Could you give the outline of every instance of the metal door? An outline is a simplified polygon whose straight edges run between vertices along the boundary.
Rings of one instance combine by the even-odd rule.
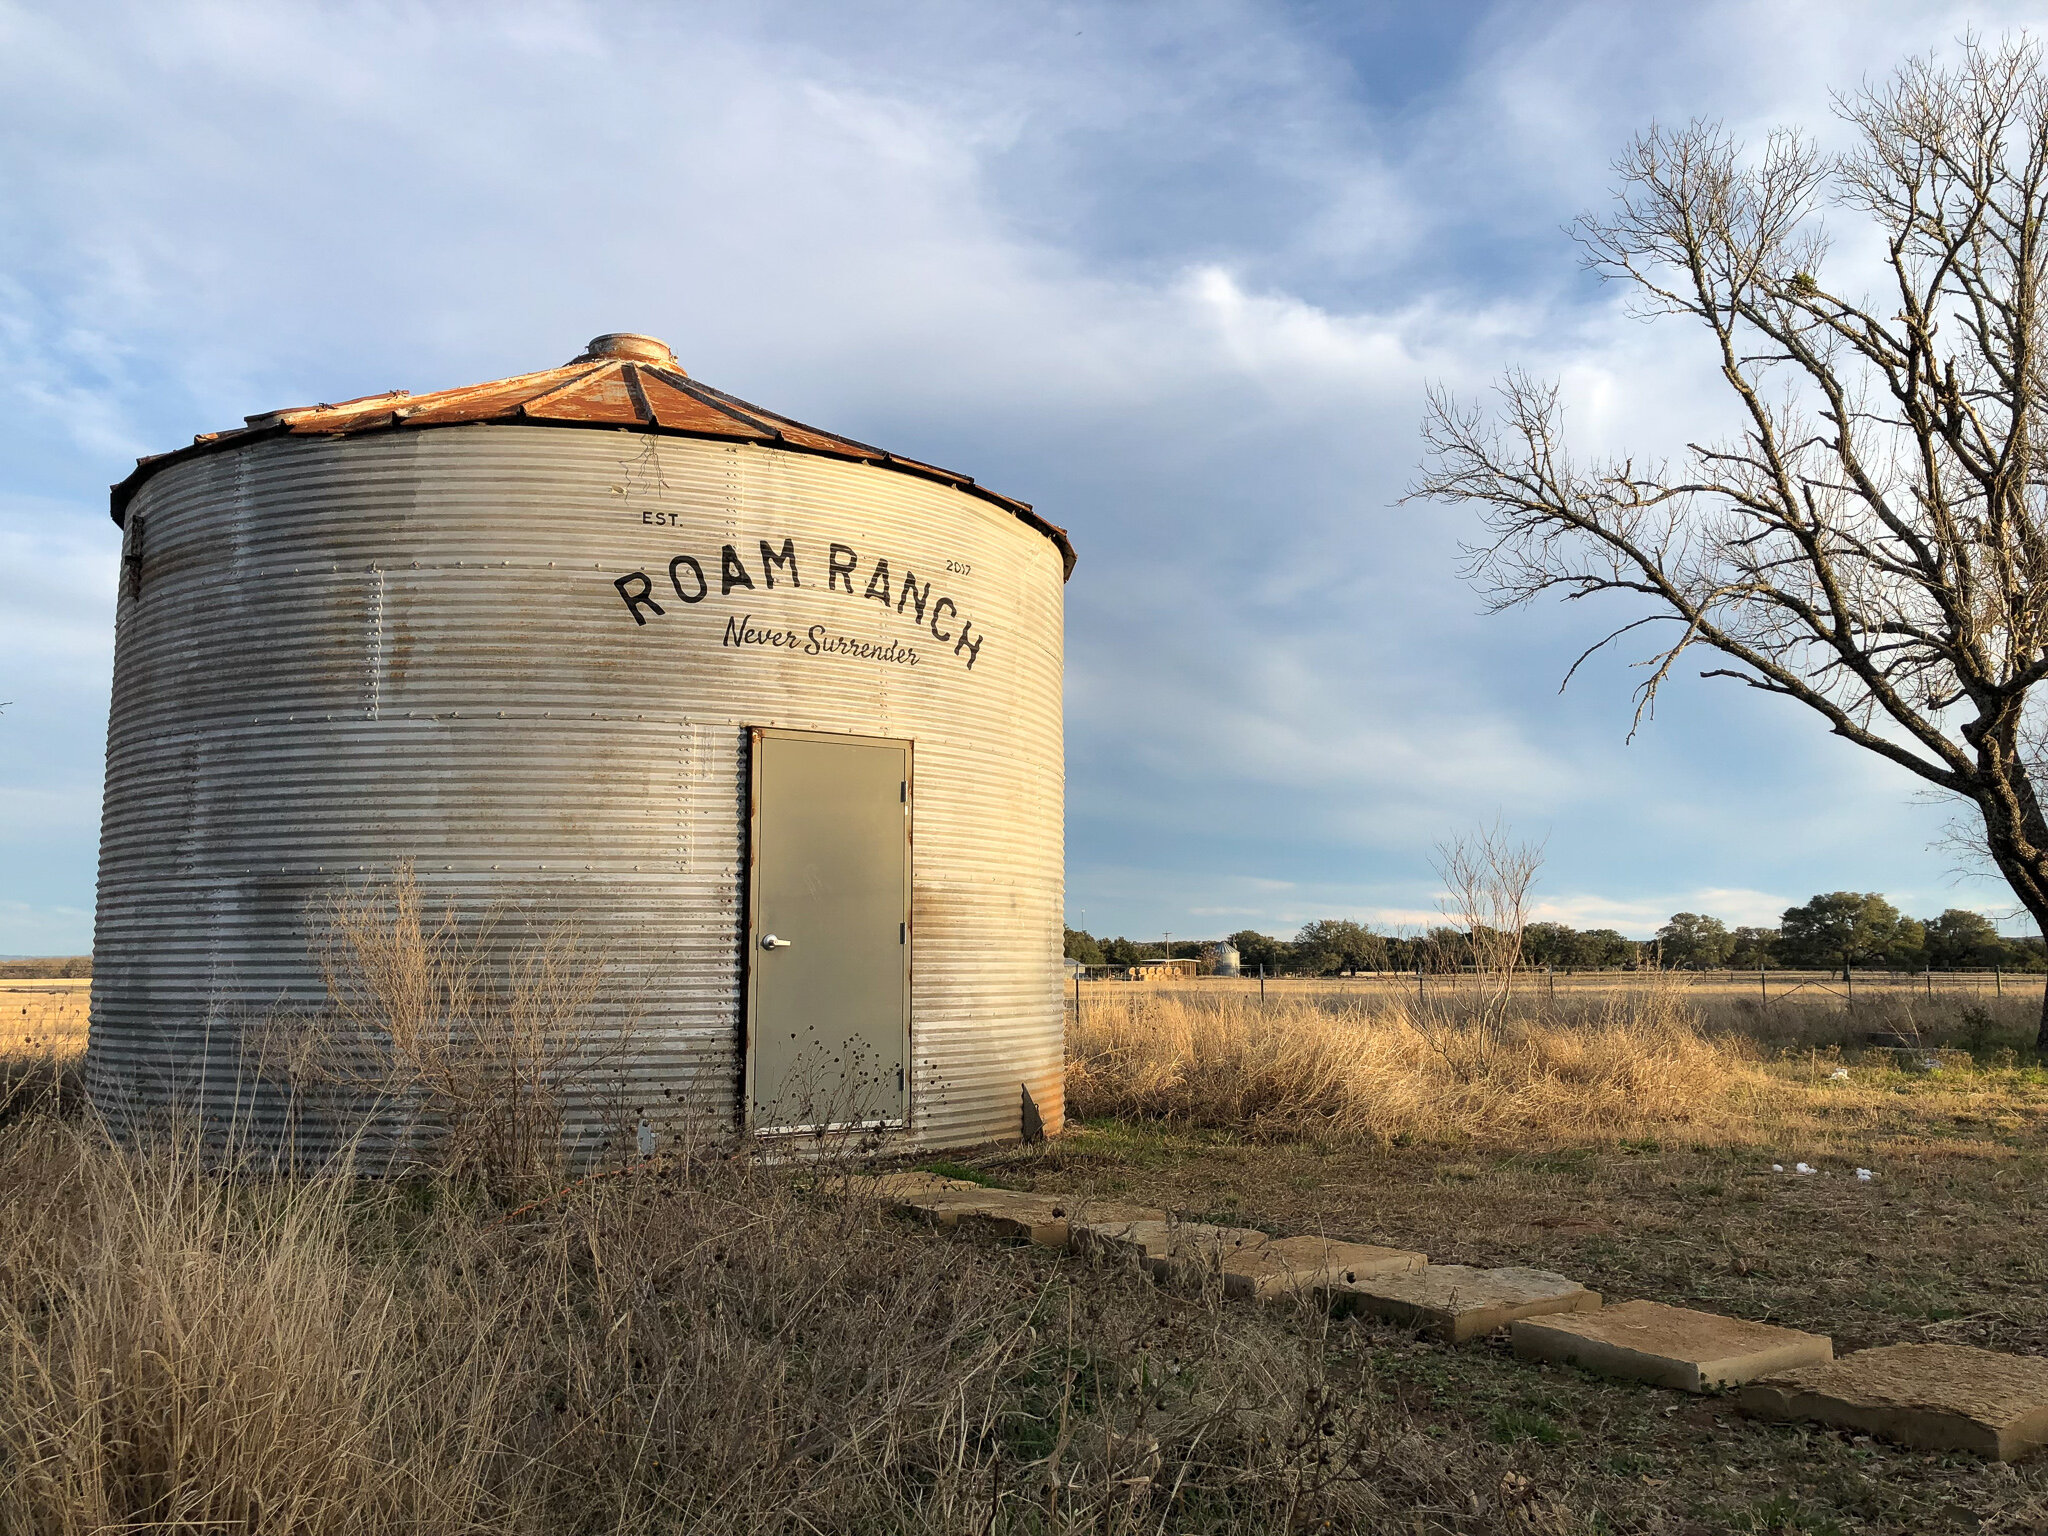
[[[907,1124],[910,942],[912,748],[910,742],[757,727],[752,729],[746,1081],[749,1125],[762,1132]]]

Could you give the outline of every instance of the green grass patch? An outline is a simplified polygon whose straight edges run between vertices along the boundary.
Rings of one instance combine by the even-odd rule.
[[[1489,1433],[1498,1444],[1509,1445],[1527,1441],[1547,1446],[1560,1445],[1566,1437],[1564,1430],[1549,1415],[1523,1408],[1506,1408],[1494,1412],[1489,1418]]]

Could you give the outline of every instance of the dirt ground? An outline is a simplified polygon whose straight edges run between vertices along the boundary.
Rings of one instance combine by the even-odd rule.
[[[2037,1069],[1904,1074],[1859,1069],[1844,1083],[1824,1061],[1784,1086],[1809,1102],[1824,1087],[1842,1093],[1836,1116],[1803,1101],[1781,1130],[1745,1144],[1634,1141],[1615,1146],[1469,1149],[1254,1144],[1214,1131],[1186,1134],[1116,1123],[1079,1124],[1043,1148],[1010,1150],[977,1160],[983,1174],[1022,1187],[1133,1198],[1193,1217],[1287,1232],[1315,1232],[1418,1249],[1440,1262],[1535,1265],[1574,1277],[1615,1300],[1645,1297],[1830,1334],[1838,1351],[1930,1339],[2048,1356],[2048,1117],[2048,1075]],[[1839,1432],[1750,1423],[1723,1398],[1698,1398],[1515,1361],[1502,1341],[1450,1349],[1371,1323],[1344,1323],[1331,1336],[1356,1371],[1434,1425],[1482,1430],[1515,1450],[1518,1473],[1529,1480],[1531,1529],[1543,1529],[1542,1489],[1558,1500],[1555,1529],[1788,1532],[2048,1531],[2048,1455],[2012,1468],[1910,1452]]]

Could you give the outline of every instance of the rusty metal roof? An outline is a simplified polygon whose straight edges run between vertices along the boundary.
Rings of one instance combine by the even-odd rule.
[[[612,333],[595,338],[580,356],[557,368],[419,395],[400,390],[331,404],[282,409],[246,418],[244,427],[197,435],[191,446],[139,459],[135,471],[111,488],[111,516],[122,525],[129,500],[150,477],[177,462],[283,435],[333,437],[474,423],[610,428],[736,441],[866,463],[945,483],[1005,509],[1055,542],[1069,576],[1077,560],[1066,532],[1035,513],[1030,505],[978,486],[971,477],[905,457],[779,415],[691,379],[663,341],[636,333]]]

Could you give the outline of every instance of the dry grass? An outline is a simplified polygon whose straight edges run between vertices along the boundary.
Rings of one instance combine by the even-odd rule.
[[[1513,1015],[1504,1023],[1401,1002],[1277,997],[1262,1006],[1238,993],[1123,988],[1088,996],[1069,1041],[1069,1113],[1083,1119],[1108,1118],[1222,1129],[1268,1139],[1331,1138],[1397,1143],[1496,1139],[1535,1134],[1552,1139],[1612,1139],[1655,1125],[1686,1124],[1708,1131],[1724,1127],[1763,1082],[1756,1050],[1740,1039],[1702,1033],[1677,994],[1651,989],[1597,1003],[1576,1021]]]
[[[76,1127],[31,1118],[10,1137],[0,1178],[0,1249],[10,1256],[0,1276],[0,1335],[11,1363],[0,1412],[0,1506],[11,1529],[72,1534],[127,1528],[321,1531],[468,1528],[481,1512],[480,1462],[495,1426],[438,1410],[419,1390],[431,1382],[450,1407],[475,1399],[493,1364],[459,1333],[435,1329],[399,1296],[402,1281],[390,1265],[349,1263],[350,1198],[345,1184],[251,1187],[206,1175],[190,1150],[174,1144],[123,1154]]]
[[[1628,971],[1550,972],[1526,968],[1518,972],[1514,993],[1521,1006],[1555,1009],[1569,1016],[1592,1004],[1653,991],[1681,996],[1704,1017],[1722,1014],[1769,1017],[1783,1010],[1829,1012],[1839,1017],[1871,1007],[1927,1002],[1936,1014],[1955,1015],[1966,1005],[2031,1008],[2037,1016],[2048,975],[1985,972],[1923,973],[1856,971],[1852,997],[1845,996],[1840,972],[1751,972]],[[1485,979],[1471,974],[1426,974],[1419,982],[1414,973],[1369,972],[1347,977],[1206,977],[1191,985],[1095,981],[1085,984],[1089,996],[1112,996],[1137,990],[1197,992],[1206,996],[1277,999],[1314,1000],[1319,1006],[1412,1004],[1418,1001],[1470,1011],[1485,994]]]
[[[82,1052],[86,1045],[90,994],[89,978],[0,977],[0,1055],[49,1054],[64,1056]]]
[[[1140,1532],[1374,1528],[1404,1510],[1485,1508],[1497,1501],[1511,1458],[1467,1435],[1425,1440],[1326,1326],[1163,1292],[1128,1272],[1090,1272],[1039,1251],[1002,1251],[915,1236],[874,1208],[828,1198],[816,1182],[725,1159],[678,1160],[583,1185],[537,1212],[506,1222],[444,1181],[365,1185],[343,1178],[219,1178],[177,1142],[124,1151],[83,1125],[36,1116],[0,1134],[0,1530],[62,1536],[125,1530],[335,1532]]]
[[[1069,1006],[1069,1115],[1217,1131],[1264,1140],[1308,1139],[1396,1144],[1600,1145],[1649,1134],[1722,1144],[1863,1134],[1890,1123],[1922,1124],[1935,1097],[1959,1100],[1942,1112],[2038,1113],[2039,1085],[2019,1064],[2030,1057],[2038,1000],[2020,996],[1984,1000],[1874,991],[1847,1007],[1822,993],[1771,1003],[1701,992],[1682,981],[1649,977],[1557,1000],[1532,996],[1497,1024],[1483,1000],[1441,994],[1424,1007],[1402,993],[1357,987],[1274,989],[1264,1003],[1242,986],[1165,988],[1103,982],[1086,988],[1077,1023]],[[1911,1106],[1897,1097],[1898,1054],[1873,1039],[1916,1041],[1905,1059],[1924,1049],[1967,1053],[1973,1070],[1921,1086]]]
[[[82,1061],[87,1039],[89,991],[82,980],[0,979],[0,1126],[39,1107],[69,1113],[83,1107]]]

